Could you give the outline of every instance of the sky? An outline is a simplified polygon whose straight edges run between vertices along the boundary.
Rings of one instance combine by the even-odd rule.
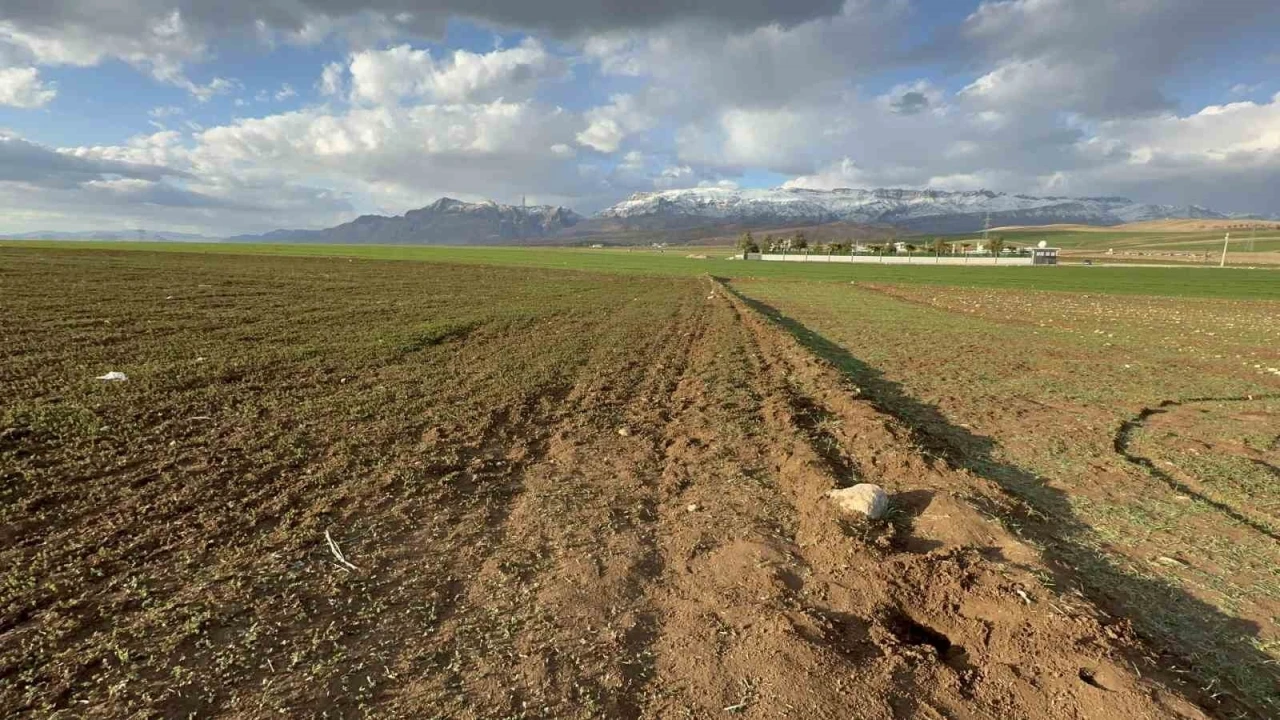
[[[1078,196],[1120,195],[1139,201],[1269,214],[1280,210],[1280,3],[1272,0],[494,0],[3,0],[0,4],[0,232],[133,229],[223,235],[330,226],[366,213],[399,214],[442,197],[558,205],[589,214],[639,192],[695,187],[900,187]]]

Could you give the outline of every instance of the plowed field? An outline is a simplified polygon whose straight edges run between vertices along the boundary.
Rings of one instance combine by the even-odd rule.
[[[771,311],[714,278],[665,278],[364,260],[4,249],[0,257],[0,304],[0,708],[8,717],[305,717],[1196,718],[1264,713],[1250,698],[1221,697],[1094,595],[1071,584],[1060,553],[1041,543],[1047,516],[952,448],[943,452],[830,358],[820,358]],[[873,523],[840,515],[822,495],[859,481],[882,484],[893,498],[889,519]],[[121,384],[93,379],[113,369],[129,375]]]

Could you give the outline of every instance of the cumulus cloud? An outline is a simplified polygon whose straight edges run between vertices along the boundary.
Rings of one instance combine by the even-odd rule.
[[[157,80],[183,88],[202,101],[230,90],[233,86],[230,80],[218,77],[205,84],[194,83],[182,72],[185,63],[207,57],[207,43],[191,31],[180,9],[159,9],[126,21],[138,9],[129,7],[106,10],[81,5],[97,5],[85,0],[81,3],[29,3],[20,8],[6,11],[6,16],[0,20],[0,54],[14,56],[36,65],[88,67],[98,65],[108,59],[118,59],[148,72]],[[70,11],[64,22],[41,21],[51,12],[54,19],[64,10]]]
[[[587,128],[575,136],[579,144],[604,153],[611,153],[617,151],[625,138],[629,135],[647,130],[655,126],[657,120],[637,102],[635,97],[627,94],[621,94],[612,96],[610,104],[590,109],[586,114]]]
[[[346,69],[342,63],[333,62],[326,65],[323,69],[320,79],[317,84],[317,88],[322,95],[330,97],[337,96],[344,92],[345,84],[345,73]]]
[[[163,166],[141,161],[87,156],[74,152],[61,152],[26,140],[13,133],[0,131],[0,182],[16,182],[35,187],[70,187],[111,176],[145,180],[157,180],[167,175],[183,174]]]
[[[750,108],[776,108],[847,90],[863,75],[881,69],[898,55],[897,44],[904,41],[909,14],[903,1],[853,0],[842,5],[840,11],[790,26],[771,24],[733,31],[712,31],[696,26],[667,27],[646,32],[617,32],[598,35],[584,43],[584,53],[606,73],[647,78],[661,91],[649,93],[650,100],[676,107],[684,114],[715,114],[727,106]]]
[[[29,109],[43,107],[53,100],[58,93],[54,87],[41,81],[38,70],[34,67],[16,68],[0,68],[0,105]]]
[[[39,79],[40,66],[89,66],[118,59],[201,100],[242,89],[234,80],[200,70],[225,50],[219,43],[238,34],[256,39],[264,53],[280,43],[331,43],[342,59],[311,69],[323,105],[137,138],[116,145],[52,150],[11,136],[0,158],[0,202],[35,213],[55,202],[82,203],[88,217],[114,200],[123,216],[254,230],[328,224],[356,211],[401,212],[441,195],[516,201],[523,194],[589,211],[639,189],[729,185],[747,173],[764,170],[791,176],[790,187],[902,186],[1070,194],[1127,194],[1146,201],[1217,203],[1227,210],[1274,210],[1280,203],[1276,100],[1187,107],[1168,95],[1178,73],[1244,33],[1280,30],[1280,7],[1271,0],[1169,0],[1123,3],[1100,0],[976,0],[965,19],[918,33],[921,8],[910,0],[692,0],[682,3],[518,2],[289,0],[202,2],[191,0],[138,0],[104,13],[99,0],[23,3],[0,20],[0,104],[47,105],[56,89]],[[450,17],[526,38],[516,45],[479,53],[435,45]],[[1215,78],[1216,101],[1259,99],[1259,88]],[[293,87],[261,90],[262,101],[292,98]],[[566,90],[594,99],[590,106],[564,100]]]
[[[528,95],[540,81],[564,76],[568,64],[547,52],[539,42],[529,39],[517,47],[480,54],[458,49],[445,61],[436,61],[427,49],[416,49],[406,44],[383,50],[366,50],[352,54],[349,69],[352,102],[386,104],[406,100],[432,99],[445,102],[467,102]],[[341,70],[329,66],[321,80],[322,88],[327,94],[337,93],[343,82]]]
[[[492,102],[375,106],[352,105],[343,109],[313,108],[240,120],[185,136],[172,131],[139,137],[123,145],[69,148],[55,154],[85,163],[86,171],[75,180],[101,195],[113,189],[123,203],[149,202],[177,206],[176,188],[205,197],[199,207],[222,207],[221,225],[247,231],[272,229],[272,222],[293,226],[332,225],[334,198],[342,198],[345,210],[357,202],[368,209],[394,213],[421,206],[444,194],[473,198],[515,198],[537,187],[539,197],[561,201],[593,192],[593,185],[579,173],[570,144],[581,120],[571,113],[529,102],[497,100]],[[130,177],[160,184],[116,183],[102,172],[103,167],[155,168],[154,173],[134,172]],[[164,176],[170,172],[182,174],[182,183]],[[313,194],[314,188],[325,188],[329,194]]]
[[[1210,4],[1201,0],[1163,0],[1159,2],[1114,3],[1109,0],[989,0],[982,2],[960,27],[957,37],[966,58],[981,57],[995,66],[968,87],[971,94],[992,104],[1045,105],[1106,117],[1162,110],[1174,104],[1164,93],[1164,82],[1189,58],[1201,57],[1234,33],[1276,22],[1280,7],[1270,0],[1219,0]]]
[[[178,11],[187,26],[207,34],[219,29],[249,29],[261,34],[283,33],[301,40],[323,39],[338,26],[379,22],[423,34],[437,35],[451,17],[460,17],[501,26],[536,30],[564,37],[606,29],[658,27],[683,22],[746,28],[776,23],[785,26],[833,14],[844,4],[842,0],[761,0],[745,3],[734,0],[687,0],[683,2],[622,3],[591,0],[560,0],[554,3],[531,3],[521,0],[490,0],[481,4],[466,0],[229,0],[213,3],[197,0],[135,0],[125,5],[114,5],[111,12],[103,12],[102,0],[63,0],[59,2],[27,2],[6,10],[6,15],[23,26],[48,28],[80,25],[95,28],[105,36],[123,34],[156,17]]]

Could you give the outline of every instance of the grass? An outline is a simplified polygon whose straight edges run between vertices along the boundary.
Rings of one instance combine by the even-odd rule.
[[[1170,232],[1130,231],[1126,232],[1051,230],[1012,230],[997,233],[1008,242],[1018,245],[1034,245],[1044,239],[1050,246],[1071,250],[1088,250],[1103,252],[1109,249],[1120,251],[1159,250],[1218,253],[1222,250],[1224,231],[1184,232]],[[1274,230],[1262,230],[1252,233],[1248,230],[1233,230],[1229,252],[1251,251],[1256,252],[1280,252],[1280,233]]]
[[[407,260],[529,268],[579,270],[620,274],[689,277],[709,274],[721,277],[905,283],[935,286],[1055,290],[1067,292],[1198,297],[1280,299],[1280,285],[1278,271],[1204,268],[1137,268],[1064,266],[1049,268],[1014,267],[1000,268],[852,265],[747,262],[723,259],[733,252],[727,248],[714,255],[701,248],[697,254],[708,254],[708,260],[686,258],[687,250],[674,247],[661,254],[651,250],[540,248],[463,248],[443,247],[158,243],[8,242],[0,243],[0,252],[34,252],[52,255],[68,250],[87,249],[118,253],[138,251],[298,257],[329,257],[380,260]]]
[[[1276,538],[1280,375],[1267,368],[1280,368],[1280,305],[1274,302],[1091,295],[1045,292],[744,280],[732,285],[775,317],[803,343],[841,368],[868,396],[916,430],[924,445],[998,484],[1044,522],[1028,524],[1030,537],[1071,571],[1071,583],[1117,615],[1130,618],[1141,633],[1194,666],[1229,693],[1274,712],[1280,647],[1280,545]],[[1184,402],[1138,423],[1139,412],[1171,399]],[[1134,422],[1128,457],[1117,453],[1120,429]]]

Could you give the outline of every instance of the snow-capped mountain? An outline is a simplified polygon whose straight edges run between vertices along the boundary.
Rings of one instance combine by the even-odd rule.
[[[845,238],[891,226],[913,233],[959,233],[980,230],[990,217],[991,226],[1073,223],[1103,225],[1173,218],[1235,219],[1231,216],[1197,206],[1181,207],[1139,204],[1122,197],[1069,198],[1003,194],[987,191],[958,192],[887,189],[866,190],[842,189],[827,191],[789,188],[746,190],[707,188],[640,193],[587,219],[564,207],[502,205],[491,201],[472,203],[444,197],[424,208],[393,217],[366,215],[339,226],[321,230],[278,230],[262,235],[233,237],[232,241],[380,244],[510,245],[563,242],[649,242],[657,238],[677,243],[735,234],[742,229],[826,226]]]
[[[583,218],[568,208],[552,206],[516,206],[499,204],[491,201],[470,203],[448,198],[441,198],[429,206],[408,212],[402,216],[365,215],[345,224],[322,230],[279,230],[257,236],[241,236],[230,239],[237,241],[335,243],[358,244],[518,244],[524,241],[545,238],[576,224]]]
[[[1140,204],[1123,197],[1043,197],[980,191],[953,192],[933,190],[879,189],[855,189],[817,190],[790,188],[735,190],[716,187],[640,193],[597,214],[596,218],[613,221],[629,227],[660,228],[702,223],[753,226],[782,225],[816,225],[834,222],[886,224],[926,232],[965,232],[981,229],[989,217],[992,225],[1039,225],[1057,223],[1108,225],[1164,218],[1203,218],[1226,219],[1230,216],[1197,206],[1181,207]]]

